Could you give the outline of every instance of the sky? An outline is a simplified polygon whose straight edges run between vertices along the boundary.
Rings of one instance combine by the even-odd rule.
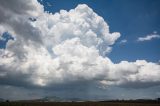
[[[47,96],[52,97],[58,97],[66,99],[70,99],[77,98],[85,100],[96,100],[119,99],[130,99],[151,98],[151,99],[160,97],[160,19],[160,0],[103,0],[99,1],[93,0],[37,0],[16,0],[14,1],[0,0],[0,71],[0,98],[13,100],[42,98]]]

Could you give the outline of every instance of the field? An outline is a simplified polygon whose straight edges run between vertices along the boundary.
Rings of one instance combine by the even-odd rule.
[[[125,103],[121,102],[2,102],[4,103],[0,103],[0,106],[160,106],[160,103],[127,103],[123,102]]]

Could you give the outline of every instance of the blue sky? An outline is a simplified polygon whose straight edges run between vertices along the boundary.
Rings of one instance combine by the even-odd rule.
[[[45,10],[53,13],[58,12],[62,9],[67,10],[73,9],[74,8],[79,4],[86,4],[90,7],[99,15],[103,17],[105,21],[109,24],[111,33],[112,32],[120,32],[121,36],[113,47],[112,53],[109,54],[110,59],[115,62],[119,62],[122,60],[134,61],[138,59],[144,59],[148,61],[154,62],[158,62],[160,59],[160,39],[154,39],[150,41],[140,42],[136,41],[138,37],[142,36],[146,36],[155,32],[160,35],[160,9],[159,4],[160,6],[160,1],[158,0],[106,0],[100,0],[102,1],[94,0],[64,0],[44,0],[41,2],[44,6]],[[129,41],[125,44],[121,45],[118,42],[123,39],[127,39]]]
[[[6,43],[7,45],[8,40],[14,40],[12,36],[7,32],[4,32],[2,36],[2,39],[0,39],[0,48],[5,49],[6,47]]]

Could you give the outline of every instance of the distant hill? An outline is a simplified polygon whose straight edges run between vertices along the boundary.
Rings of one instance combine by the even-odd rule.
[[[83,101],[82,99],[78,98],[62,98],[54,96],[48,96],[50,97],[45,97],[41,99],[39,99],[40,101],[49,102],[72,102],[72,101],[76,102]]]
[[[45,97],[41,99],[40,100],[40,101],[51,102],[58,102],[65,101],[63,99],[55,96],[48,96],[50,97]]]
[[[4,102],[5,100],[1,98],[0,97],[0,102]]]
[[[61,98],[54,96],[46,96],[48,97],[44,97],[39,99],[25,100],[18,100],[18,102],[65,102],[65,100]]]

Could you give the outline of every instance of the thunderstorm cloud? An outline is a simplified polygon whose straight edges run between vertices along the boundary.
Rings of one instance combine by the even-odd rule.
[[[74,84],[82,82],[85,82],[95,87],[99,86],[106,87],[113,85],[125,87],[135,86],[138,87],[144,87],[141,85],[147,85],[147,87],[155,86],[160,84],[160,66],[158,63],[148,62],[145,60],[137,60],[134,62],[122,61],[118,63],[113,63],[108,56],[108,54],[112,53],[112,47],[120,36],[120,32],[110,32],[109,26],[105,20],[100,16],[93,11],[90,7],[85,4],[80,4],[75,8],[68,11],[64,10],[60,10],[60,12],[52,13],[44,11],[43,6],[38,1],[34,0],[1,0],[0,7],[0,39],[4,32],[8,32],[14,39],[7,42],[5,49],[0,49],[0,85],[8,85],[18,87],[22,87],[45,88],[57,86],[63,86],[69,84]]]

